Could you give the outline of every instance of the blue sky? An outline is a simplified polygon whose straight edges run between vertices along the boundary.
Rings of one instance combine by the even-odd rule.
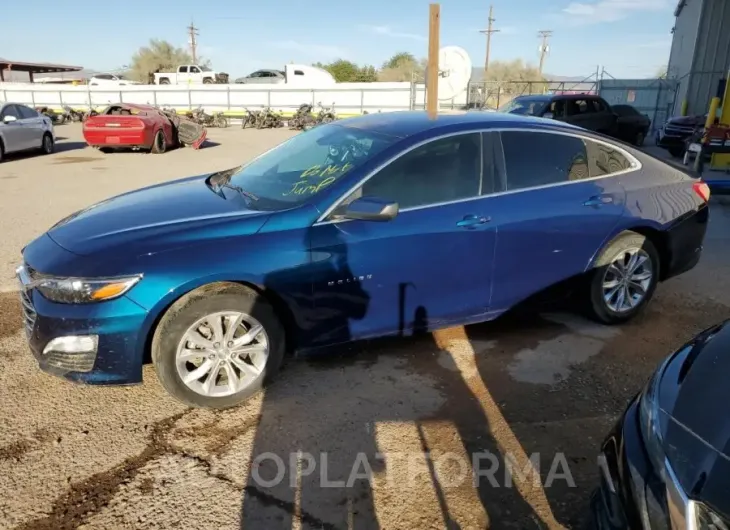
[[[77,0],[66,2],[55,0],[4,0],[2,9],[4,22],[0,38],[0,56],[17,61],[43,61],[77,65],[107,71],[129,63],[132,53],[151,38],[165,39],[179,46],[187,46],[186,27],[192,19],[199,30],[199,53],[210,59],[214,68],[237,77],[263,67],[278,68],[289,62],[308,63],[340,57],[378,66],[396,51],[408,51],[421,58],[427,52],[428,0],[379,0],[353,1],[317,0],[307,3],[290,0],[253,1],[199,0],[127,0],[121,9],[97,0]],[[537,64],[539,42],[536,31],[547,29],[554,31],[544,71],[557,75],[588,76],[600,65],[614,77],[651,77],[668,59],[676,0],[493,0],[495,27],[502,30],[492,37],[492,60],[522,59]],[[469,52],[475,67],[484,63],[485,37],[477,31],[486,27],[490,0],[441,0],[441,45],[460,45]],[[47,22],[34,25],[6,23],[14,18],[27,21],[29,2],[34,14]]]

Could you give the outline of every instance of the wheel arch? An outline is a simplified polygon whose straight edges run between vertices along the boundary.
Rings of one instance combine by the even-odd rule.
[[[248,279],[226,279],[230,277],[223,277],[219,278],[209,278],[204,281],[197,281],[186,285],[160,301],[149,313],[138,342],[141,353],[142,365],[151,363],[151,350],[154,334],[162,318],[173,304],[184,296],[198,289],[222,283],[234,283],[248,288],[254,291],[270,303],[285,330],[285,342],[287,354],[293,352],[297,345],[297,321],[294,309],[288,304],[283,296],[275,290],[265,286],[259,282]]]
[[[666,278],[666,272],[671,261],[671,254],[668,240],[666,234],[658,224],[645,224],[622,226],[603,241],[601,245],[594,254],[588,265],[586,272],[594,268],[595,263],[605,248],[621,234],[625,232],[634,232],[644,236],[654,245],[657,250],[660,259],[659,268],[659,277],[660,281]]]

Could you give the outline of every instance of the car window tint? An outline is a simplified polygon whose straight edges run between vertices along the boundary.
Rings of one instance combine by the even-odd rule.
[[[585,140],[586,143],[590,176],[593,177],[608,175],[629,169],[631,168],[631,161],[619,151],[605,144],[589,140]]]
[[[367,181],[363,186],[361,191],[363,196],[375,196],[398,202],[400,208],[410,208],[479,196],[481,179],[481,136],[478,132],[435,140],[411,151],[393,162]]]
[[[20,105],[15,105],[23,119],[32,119],[38,117],[38,112],[26,106]]]
[[[561,117],[565,115],[565,100],[556,100],[552,101],[549,107],[548,112],[552,113],[554,117]]]
[[[588,105],[588,102],[585,100],[567,100],[567,107],[568,115],[570,116],[586,114],[594,111],[593,107]]]
[[[189,71],[191,72],[189,73],[200,73],[200,69],[199,68],[195,66],[191,66]]]
[[[586,147],[582,139],[572,136],[551,133],[514,131],[501,133],[507,177],[507,190],[514,190],[560,183],[588,178],[589,174]]]
[[[180,66],[179,69],[179,73],[188,73],[188,66]]]

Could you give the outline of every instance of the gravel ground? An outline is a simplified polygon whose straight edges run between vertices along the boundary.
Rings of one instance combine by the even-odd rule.
[[[161,155],[131,154],[105,155],[83,147],[77,125],[59,126],[59,153],[44,157],[16,157],[0,165],[0,356],[0,529],[179,529],[502,528],[574,528],[585,522],[588,497],[597,480],[596,455],[602,437],[663,356],[698,331],[730,315],[728,280],[730,208],[716,200],[703,260],[694,271],[661,285],[645,315],[620,329],[596,325],[568,312],[509,317],[488,324],[446,330],[418,338],[370,342],[314,360],[291,362],[267,393],[239,408],[222,412],[186,409],[164,394],[150,366],[146,368],[144,385],[109,388],[77,386],[39,372],[25,346],[13,273],[22,246],[63,216],[100,199],[141,186],[206,171],[231,167],[288,136],[290,131],[211,130],[212,145],[200,151],[180,150]],[[471,478],[474,463],[481,472],[477,484]]]

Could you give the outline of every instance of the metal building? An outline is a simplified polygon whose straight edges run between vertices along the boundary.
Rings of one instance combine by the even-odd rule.
[[[723,82],[727,77],[730,66],[730,0],[679,0],[675,12],[676,21],[673,30],[673,38],[667,74],[668,78],[676,79],[679,83],[674,108],[674,114],[680,114],[684,108],[688,114],[702,114],[707,112],[710,101],[714,96],[722,97],[725,88]]]

